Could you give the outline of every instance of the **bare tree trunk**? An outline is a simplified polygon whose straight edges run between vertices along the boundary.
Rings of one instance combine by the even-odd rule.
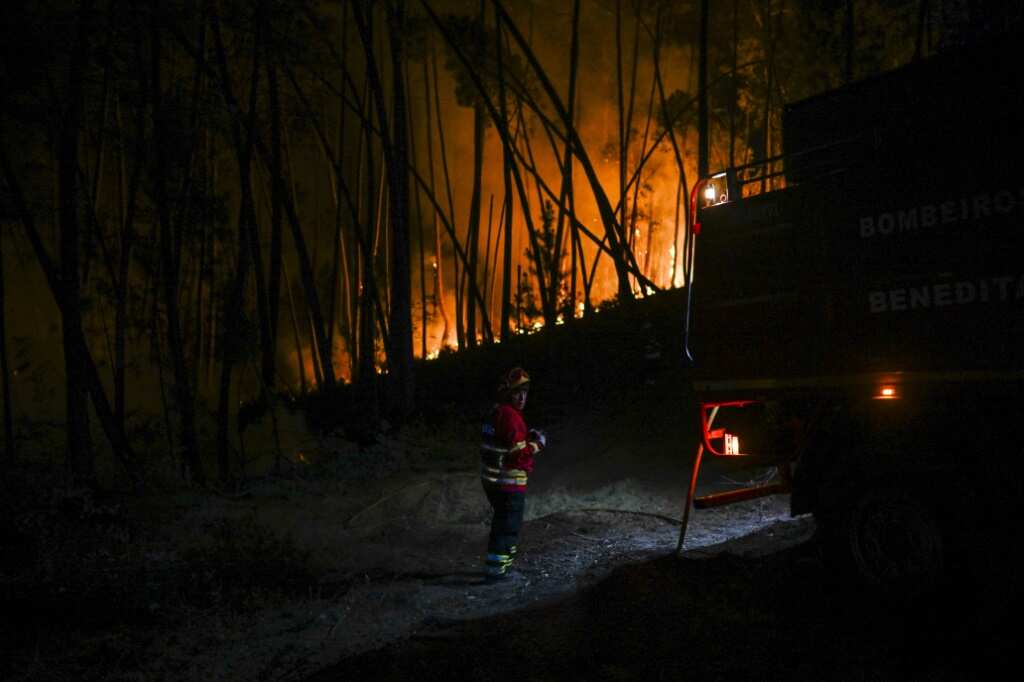
[[[249,230],[245,226],[244,222],[252,219],[251,210],[243,208],[239,217],[236,273],[228,295],[225,300],[224,314],[225,322],[220,346],[222,355],[217,416],[217,445],[218,475],[222,484],[227,484],[231,480],[230,450],[228,436],[229,432],[230,414],[229,410],[233,368],[238,350],[237,346],[239,341],[235,336],[239,321],[250,264],[251,250],[246,242]]]
[[[347,329],[347,324],[338,320],[339,299],[341,298],[341,289],[343,278],[347,283],[347,257],[342,232],[343,227],[342,210],[338,176],[345,170],[341,167],[337,168],[328,151],[321,145],[324,158],[331,173],[332,196],[334,204],[334,227],[332,241],[329,303],[327,309],[327,342],[333,353],[334,343],[334,336],[336,329]],[[340,109],[336,141],[336,146],[340,156],[344,143],[344,105]],[[347,312],[347,305],[342,305]],[[351,349],[351,344],[346,345]]]
[[[260,369],[258,373],[261,398],[268,407],[272,399],[272,390],[275,380],[276,342],[275,343],[268,290],[260,240],[260,223],[253,186],[248,189],[252,207],[252,217],[245,225],[249,231],[246,242],[251,250],[251,262],[254,276],[256,313],[259,327]],[[272,65],[268,64],[268,79],[272,81],[269,87],[271,91],[271,114],[272,120],[276,113],[276,79],[269,76]],[[258,93],[259,85],[259,78],[255,65],[251,85],[251,93]],[[255,61],[257,66],[263,54],[266,44],[257,38],[257,57]],[[266,30],[260,17],[258,31],[259,35]],[[250,183],[254,183],[254,174],[251,168],[247,173]],[[280,255],[280,234],[278,234],[277,254]],[[271,149],[271,166],[276,150]],[[271,200],[271,210],[273,214],[274,196]],[[281,183],[271,181],[273,185],[280,187]],[[276,153],[281,153],[278,145]],[[255,136],[255,130],[250,134]]]
[[[844,85],[852,82],[854,75],[855,30],[855,16],[853,0],[846,0],[845,14],[844,19]]]
[[[379,204],[375,199],[379,191],[375,184],[376,172],[369,119],[364,117],[360,137],[365,145],[365,160],[361,159],[356,181],[365,184],[356,201],[342,181],[352,217],[353,232],[359,245],[354,261],[355,265],[357,309],[356,324],[356,342],[357,358],[354,377],[355,391],[359,405],[365,410],[362,420],[370,433],[376,432],[379,421],[379,399],[376,375],[376,322],[373,298],[376,287],[372,241],[373,237],[373,228],[379,212]],[[369,76],[365,84],[366,105],[369,109]]]
[[[224,326],[220,344],[222,361],[220,374],[217,419],[217,445],[218,475],[222,485],[230,482],[231,474],[229,451],[230,396],[234,364],[240,355],[242,339],[238,338],[245,292],[253,251],[248,241],[255,232],[253,226],[256,220],[254,201],[252,195],[251,163],[255,140],[255,121],[259,63],[255,59],[250,83],[250,95],[244,134],[238,116],[234,117],[231,129],[238,164],[240,195],[238,223],[238,247],[236,273],[224,303]],[[238,109],[232,89],[218,17],[213,16],[212,26],[224,98],[230,108]]]
[[[416,219],[418,230],[418,260],[421,315],[420,343],[421,359],[427,359],[427,339],[428,319],[426,285],[425,235],[421,192],[417,188],[415,201]],[[409,137],[409,153],[412,166],[417,168],[416,142],[411,111],[407,123],[407,129]],[[411,108],[412,99],[408,79],[405,79],[405,98]],[[426,105],[429,111],[429,101]]]
[[[306,380],[305,365],[305,357],[302,346],[300,329],[298,323],[297,313],[295,309],[295,305],[290,275],[289,277],[286,264],[284,266],[284,278],[287,285],[289,308],[296,351],[297,365],[299,377],[300,395],[306,395],[308,391]]]
[[[282,195],[283,184],[281,150],[282,145],[281,132],[282,125],[276,64],[270,62],[267,69],[271,123],[271,155],[270,172],[272,177],[271,188],[271,235],[269,259],[269,279],[267,291],[268,317],[267,342],[263,347],[263,385],[271,394],[276,384],[277,364],[277,343],[279,324],[282,280]]]
[[[551,282],[554,259],[547,252],[547,244],[542,242],[539,230],[534,227],[533,215],[520,170],[519,165],[514,163],[511,167],[512,173],[523,208],[524,220],[530,245],[527,256],[532,259],[536,275],[543,319],[547,325],[554,325],[556,318]],[[537,168],[527,127],[520,113],[517,135],[523,142],[530,169]],[[537,192],[538,204],[542,221],[547,219],[544,215],[545,200],[537,173],[534,171],[532,175]],[[495,124],[500,133],[511,138],[510,127],[504,122]],[[502,64],[499,53],[499,83],[503,85]]]
[[[459,349],[465,348],[467,344],[464,318],[463,289],[464,276],[463,274],[465,266],[456,259],[453,264],[453,280],[454,304],[456,335],[456,341]]]
[[[97,216],[100,209],[99,201],[106,158],[106,136],[108,112],[111,95],[111,68],[108,63],[103,70],[102,90],[100,98],[102,102],[100,115],[95,166],[90,177],[84,177],[83,181],[89,183],[87,199],[90,208],[83,241],[83,256],[81,281],[83,287],[87,286],[91,271],[91,266],[95,250],[93,244],[103,240],[103,226]],[[84,158],[80,165],[84,167],[88,166],[88,160]]]
[[[557,257],[551,275],[550,285],[556,308],[562,285],[563,242],[567,215],[565,204],[572,196],[573,160],[571,146],[567,142],[564,146],[561,165],[562,183],[560,193],[555,241]],[[579,0],[574,0],[570,54],[569,88],[567,96],[569,119],[575,122],[576,84],[578,69],[578,34]],[[568,313],[563,312],[563,318],[567,324],[572,321],[574,314],[576,275],[575,228],[569,220],[572,232],[570,245],[571,255],[571,281]]]
[[[708,95],[707,87],[708,51],[708,40],[709,0],[701,0],[700,10],[699,59],[698,74],[698,95],[699,101],[698,124],[698,138],[699,142],[698,155],[698,178],[702,179],[709,175],[709,138]]]
[[[426,286],[425,234],[421,199],[417,193],[416,210],[416,220],[418,227],[418,251],[421,318],[421,358],[426,360],[428,353],[427,339],[428,333],[428,322]]]
[[[211,232],[208,220],[203,220],[199,226],[200,253],[197,267],[197,271],[194,302],[190,308],[190,313],[195,317],[190,323],[183,325],[184,333],[191,333],[192,356],[191,376],[190,380],[197,400],[201,395],[199,380],[201,370],[202,356],[203,300],[209,268]]]
[[[643,159],[646,158],[647,144],[649,138],[650,126],[653,116],[653,109],[656,84],[656,79],[652,79],[648,102],[647,118],[643,136],[641,140],[640,153],[641,162],[637,170],[637,176],[633,186],[633,192],[631,216],[628,224],[630,235],[636,236],[639,230],[637,226],[639,213],[639,206],[640,190],[642,185]],[[654,278],[649,268],[652,238],[653,234],[652,224],[649,219],[642,272],[650,279]],[[647,286],[640,285],[639,289],[642,295],[647,295]]]
[[[375,318],[374,307],[369,287],[365,283],[368,276],[367,271],[373,265],[363,259],[363,284],[360,295],[359,366],[356,381],[356,390],[361,405],[365,411],[363,416],[365,425],[374,432],[379,421],[379,398],[377,388],[375,348]]]
[[[174,246],[177,239],[171,217],[166,187],[167,149],[170,139],[164,136],[164,116],[162,104],[161,38],[157,12],[153,13],[151,29],[152,49],[152,110],[156,157],[155,162],[155,200],[159,223],[159,241],[162,293],[166,319],[166,333],[174,380],[173,390],[179,415],[184,456],[191,480],[201,484],[205,481],[195,425],[195,402],[185,358],[178,299],[179,281],[179,269]]]
[[[517,280],[517,289],[513,295],[511,277],[513,242],[512,231],[513,199],[511,170],[514,163],[510,140],[507,135],[502,135],[503,157],[503,181],[504,185],[503,206],[505,239],[502,264],[503,268],[500,337],[501,343],[508,343],[511,338],[512,295],[518,300],[520,294]],[[506,98],[505,81],[503,75],[503,63],[504,43],[500,23],[496,29],[497,38],[496,43],[499,78],[499,101],[500,113],[503,122],[508,121],[508,110]]]
[[[350,279],[347,248],[343,234],[343,214],[340,195],[340,176],[346,171],[343,163],[333,161],[326,148],[322,150],[332,172],[332,188],[335,205],[335,224],[331,278],[331,296],[328,314],[328,342],[333,354],[334,342],[334,334],[336,329],[341,332],[350,360],[354,362],[354,349],[350,308],[347,299],[350,295]],[[346,119],[346,109],[343,94],[338,101],[339,110],[335,144],[339,160],[344,158]],[[349,56],[348,41],[348,11],[343,7],[340,31],[342,71],[346,76]],[[350,377],[354,375],[354,365],[350,362]],[[339,308],[345,313],[339,316]]]
[[[447,199],[448,214],[455,220],[455,203],[452,198],[452,181],[447,160],[447,146],[444,141],[444,118],[441,114],[440,85],[437,76],[437,55],[431,44],[430,57],[434,88],[434,111],[437,116],[437,146],[441,159],[441,170],[444,177],[444,193]],[[454,277],[452,283],[455,296],[455,324],[456,344],[462,349],[466,346],[466,337],[463,325],[461,280],[459,274],[459,259],[455,258],[453,266]],[[439,236],[436,242],[438,299],[444,319],[444,340],[451,338],[451,332],[449,328],[449,317],[446,313],[443,290],[444,279]],[[453,231],[452,239],[454,245],[457,233]],[[430,171],[433,178],[433,164],[431,164]],[[431,188],[436,186],[431,178]]]
[[[311,358],[315,381],[318,388],[324,386],[324,369],[321,361],[320,348],[317,342],[317,336],[312,317],[307,309],[307,321],[311,346]]]
[[[568,93],[569,119],[575,126],[577,93],[576,89],[579,61],[579,30],[580,0],[574,0],[573,5],[570,57],[569,91]],[[579,265],[584,264],[579,233],[574,221],[569,221],[571,232],[571,278],[569,295],[570,307],[566,322],[568,323],[575,319],[577,291],[577,247],[580,252]],[[573,179],[574,162],[571,148],[567,140],[563,161],[563,192],[569,203],[569,215],[575,214]],[[559,231],[566,214],[561,202],[559,202]]]
[[[774,88],[775,66],[774,66],[777,42],[777,36],[771,23],[770,4],[766,6],[765,29],[768,46],[768,53],[766,63],[766,81],[764,107],[762,123],[763,137],[763,155],[764,159],[770,158],[771,136],[770,138],[771,106],[772,93]],[[767,183],[768,168],[765,167],[761,175],[761,192],[765,192],[768,188]]]
[[[356,392],[367,413],[365,417],[371,430],[375,432],[379,419],[379,400],[376,377],[375,310],[371,294],[376,284],[372,246],[372,226],[380,209],[374,198],[378,192],[374,182],[376,175],[369,127],[364,123],[362,134],[366,137],[365,221],[354,221],[353,226],[358,231],[361,248],[357,262],[359,308],[358,323],[358,361],[356,377]]]
[[[84,338],[80,288],[80,240],[78,171],[79,167],[79,137],[84,99],[84,73],[87,59],[85,34],[87,21],[93,2],[81,2],[75,39],[72,49],[67,85],[68,101],[61,117],[57,138],[58,211],[60,244],[60,278],[63,289],[62,322],[66,383],[67,461],[74,485],[96,486],[94,457],[88,423],[87,384],[85,377]]]
[[[737,79],[739,31],[738,14],[738,0],[732,0],[732,25],[731,80],[731,95],[729,107],[729,167],[735,167],[736,117],[738,102],[738,83]]]
[[[428,79],[426,62],[424,62],[424,80],[428,104],[426,108],[428,136],[427,134],[430,189],[432,194],[436,197],[436,186],[434,174],[433,131],[431,124],[431,115],[429,83],[433,83],[433,101],[438,121],[438,128],[442,157],[446,159],[444,150],[443,121],[440,110],[440,99],[437,78],[436,54],[432,44],[430,53],[433,79]],[[441,247],[441,234],[436,211],[433,215],[434,239],[434,303],[443,320],[443,326],[440,345],[444,347],[450,344],[450,324],[444,292],[444,282],[443,253]],[[447,164],[445,159],[444,170],[450,215],[454,215],[450,184],[448,180]]]
[[[143,106],[136,106],[136,142],[134,150],[134,161],[130,179],[127,179],[124,146],[124,137],[119,97],[114,108],[117,120],[120,154],[119,172],[120,178],[119,187],[121,192],[120,211],[120,242],[117,274],[115,282],[116,298],[113,371],[114,387],[114,412],[117,423],[124,429],[126,413],[126,331],[128,319],[128,278],[135,233],[134,226],[137,202],[145,151],[145,137],[142,133],[145,127],[145,110]]]
[[[385,5],[389,31],[392,72],[392,99],[394,111],[390,127],[387,117],[382,80],[376,62],[369,16],[359,2],[353,5],[354,16],[365,51],[371,92],[374,97],[388,178],[390,219],[392,242],[392,270],[388,360],[390,370],[392,408],[400,419],[412,413],[413,403],[411,296],[411,285],[409,267],[408,153],[406,133],[406,110],[403,75],[404,67],[403,44],[405,25],[405,0],[392,0]]]
[[[927,0],[919,0],[916,35],[915,36],[915,48],[913,61],[919,60],[925,54],[928,20],[930,9],[930,2]],[[930,43],[926,46],[930,51]]]
[[[463,279],[472,278],[477,282],[477,263],[478,259],[482,193],[483,152],[485,141],[485,115],[482,107],[478,104],[474,106],[473,127],[473,151],[472,184],[467,231],[467,239],[466,246],[469,257],[469,263],[463,273]],[[467,346],[471,348],[477,346],[475,302],[471,297],[462,296],[466,307],[466,336]]]
[[[490,270],[490,256],[489,258],[493,229],[493,212],[494,196],[490,193],[489,198],[487,228],[487,233],[483,255],[484,263],[481,277],[482,287],[482,299],[489,304],[488,293],[488,286]],[[488,329],[484,331],[484,337],[489,343],[493,338],[493,330]]]
[[[505,215],[505,202],[503,201],[500,208],[497,223],[497,231],[494,238],[494,245],[493,254],[488,254],[489,270],[488,280],[485,283],[485,288],[483,296],[487,302],[489,310],[493,310],[498,309],[500,314],[500,306],[495,306],[495,284],[499,267],[499,254],[502,250]],[[494,331],[492,328],[491,334],[493,342]],[[491,200],[493,205],[493,194]]]
[[[677,264],[680,260],[679,236],[680,226],[680,204],[682,196],[682,183],[677,181],[674,206],[673,237],[671,252],[672,252],[672,262],[670,266],[668,287],[675,288],[677,279],[676,275],[678,269]]]
[[[212,381],[215,364],[215,354],[219,349],[216,342],[217,326],[216,302],[217,298],[217,275],[216,266],[218,262],[220,239],[213,238],[211,246],[211,256],[209,274],[210,289],[206,314],[207,320],[205,339],[206,373],[204,383],[208,390]],[[216,195],[218,178],[218,167],[215,154],[216,137],[211,135],[209,139],[210,144],[208,162],[210,166],[210,196]]]
[[[16,459],[16,440],[15,436],[12,411],[10,382],[11,374],[8,360],[6,318],[6,300],[3,241],[4,237],[2,228],[0,231],[0,371],[3,377],[2,382],[3,415],[4,433],[4,451],[5,459],[8,464]]]
[[[624,239],[633,250],[635,242],[635,232],[634,227],[636,214],[635,201],[633,212],[629,211],[628,197],[627,170],[632,139],[632,125],[637,75],[640,23],[639,16],[634,17],[634,33],[628,98],[623,99],[621,28],[621,0],[618,0],[616,6],[616,36],[619,125],[620,219]],[[636,5],[637,13],[640,5]]]
[[[119,424],[124,428],[126,415],[126,336],[128,317],[128,282],[132,248],[134,244],[134,202],[135,189],[133,189],[129,213],[122,226],[119,252],[118,287],[115,316],[114,367],[115,416]],[[138,180],[138,172],[136,172],[132,184],[137,188]]]
[[[616,99],[618,130],[618,142],[619,222],[624,228],[626,223],[626,165],[627,133],[625,129],[626,121],[624,109],[624,102],[622,64],[622,0],[616,0],[615,11],[615,51],[616,73]]]
[[[167,447],[169,455],[173,457],[176,455],[176,450],[173,421],[171,415],[171,411],[168,399],[164,371],[164,354],[161,341],[162,335],[159,328],[158,315],[154,305],[154,310],[150,320],[150,352],[156,364],[158,389],[165,433],[167,440]],[[187,471],[183,460],[178,460],[179,472],[184,481],[187,477]],[[156,278],[152,277],[153,283],[156,287]]]

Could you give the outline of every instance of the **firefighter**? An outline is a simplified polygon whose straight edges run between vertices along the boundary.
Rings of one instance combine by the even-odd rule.
[[[499,382],[498,399],[482,429],[481,457],[482,461],[481,476],[483,487],[493,510],[485,564],[485,578],[489,583],[509,578],[509,569],[516,555],[516,547],[525,507],[525,494],[528,476],[533,470],[535,455],[546,446],[546,437],[542,432],[528,429],[522,415],[527,400],[530,378],[525,370],[517,367],[510,370]]]

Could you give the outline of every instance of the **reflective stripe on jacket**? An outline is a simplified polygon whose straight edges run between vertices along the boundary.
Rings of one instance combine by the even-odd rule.
[[[510,405],[498,403],[492,411],[490,418],[483,424],[481,450],[481,478],[485,485],[496,485],[503,490],[514,491],[525,491],[529,474],[533,468],[533,456],[542,449],[538,443],[527,440],[528,431],[520,412]]]

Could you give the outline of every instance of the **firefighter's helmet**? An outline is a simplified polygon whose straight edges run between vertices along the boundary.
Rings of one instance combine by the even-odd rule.
[[[524,390],[529,388],[530,377],[526,371],[519,367],[515,367],[507,372],[501,380],[499,384],[499,394],[503,395],[507,395],[517,390]]]

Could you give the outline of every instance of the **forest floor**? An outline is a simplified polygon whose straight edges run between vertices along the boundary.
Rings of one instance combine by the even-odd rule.
[[[57,517],[36,518],[35,575],[25,575],[9,553],[3,571],[5,680],[207,680],[558,679],[581,674],[599,679],[668,678],[723,679],[960,679],[971,676],[979,661],[1010,663],[1014,648],[998,599],[952,589],[925,602],[863,596],[826,571],[815,541],[813,519],[788,517],[788,499],[778,496],[693,513],[682,557],[675,554],[689,461],[685,441],[649,415],[620,411],[566,419],[549,426],[550,443],[532,479],[515,578],[485,585],[481,571],[490,511],[476,475],[475,426],[444,435],[411,429],[360,452],[343,440],[301,435],[290,444],[301,456],[290,476],[255,478],[233,495],[183,492],[75,507],[76,523],[53,524]],[[743,471],[711,461],[702,472],[699,493],[765,480],[766,470]],[[346,462],[344,470],[316,462]]]
[[[360,654],[459,624],[569,597],[621,567],[675,553],[688,463],[673,437],[655,434],[614,439],[602,448],[593,443],[636,428],[637,414],[623,413],[562,421],[549,430],[551,443],[532,480],[515,579],[494,586],[483,583],[482,564],[490,513],[477,473],[476,425],[464,424],[441,436],[429,429],[408,429],[365,450],[342,439],[313,435],[298,416],[280,425],[293,458],[287,476],[253,478],[232,495],[181,491],[136,498],[35,500],[21,505],[15,524],[5,527],[5,553],[0,582],[5,609],[3,678],[12,680],[149,679],[297,680]],[[783,498],[769,498],[715,511],[695,512],[686,541],[687,556],[705,556],[702,549],[730,542],[777,548],[807,539],[813,526],[807,519],[789,520]]]

